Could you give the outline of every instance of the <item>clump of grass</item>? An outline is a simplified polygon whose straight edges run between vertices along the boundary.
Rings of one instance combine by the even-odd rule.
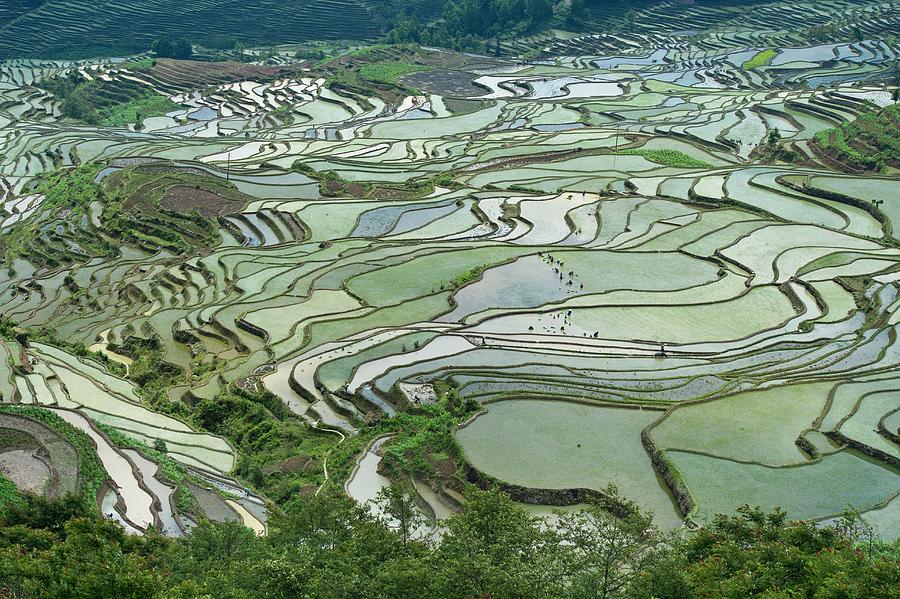
[[[712,168],[711,164],[688,155],[680,151],[668,149],[644,149],[638,148],[636,149],[623,150],[618,153],[626,155],[637,155],[657,164],[679,168]]]
[[[743,63],[742,68],[748,71],[764,66],[770,65],[779,52],[773,49],[766,49],[758,53],[751,59]]]
[[[454,289],[461,287],[478,279],[487,267],[486,265],[482,265],[473,268],[459,275],[451,281],[450,287]]]
[[[377,83],[391,84],[395,84],[400,76],[410,73],[430,70],[430,67],[408,63],[398,62],[389,62],[385,63],[379,63],[367,64],[360,67],[359,72],[359,76],[364,80]]]

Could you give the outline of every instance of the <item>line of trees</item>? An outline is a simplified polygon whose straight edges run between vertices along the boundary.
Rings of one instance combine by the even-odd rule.
[[[157,57],[179,59],[183,60],[191,58],[193,50],[191,41],[183,37],[176,37],[164,36],[153,41],[151,45],[151,51],[155,53]]]
[[[733,517],[719,516],[709,527],[683,537],[661,533],[642,515],[615,518],[595,505],[561,518],[555,525],[542,525],[500,492],[476,492],[469,497],[466,513],[450,518],[439,543],[418,539],[410,495],[395,488],[382,497],[387,518],[381,521],[346,497],[334,495],[295,500],[269,519],[269,535],[260,538],[239,523],[200,523],[186,539],[128,536],[117,523],[86,514],[80,501],[69,498],[54,502],[31,497],[0,512],[0,596],[22,598],[189,598],[395,598],[590,599],[787,598],[893,598],[900,585],[899,546],[876,543],[858,517],[848,517],[834,528],[805,523],[787,524],[783,513],[766,513],[746,507]]]
[[[554,14],[555,0],[447,0],[444,6],[441,20],[432,27],[424,27],[416,17],[400,13],[389,18],[393,25],[385,39],[390,43],[417,43],[466,50],[481,50],[485,40],[512,37],[546,25]]]

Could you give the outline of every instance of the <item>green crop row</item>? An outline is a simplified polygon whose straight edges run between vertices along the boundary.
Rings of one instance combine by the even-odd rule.
[[[697,159],[677,150],[665,149],[638,149],[621,150],[618,154],[629,155],[637,155],[657,164],[679,168],[712,168],[712,165],[704,161]]]

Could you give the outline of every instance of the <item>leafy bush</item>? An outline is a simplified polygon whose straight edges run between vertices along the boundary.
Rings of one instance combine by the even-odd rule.
[[[21,504],[23,500],[22,496],[15,484],[0,473],[0,506],[5,506],[9,504]]]

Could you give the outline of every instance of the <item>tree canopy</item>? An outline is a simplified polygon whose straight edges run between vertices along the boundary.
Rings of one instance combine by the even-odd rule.
[[[27,495],[23,504],[6,506],[0,516],[0,597],[78,597],[369,598],[445,597],[450,598],[646,598],[671,599],[735,597],[891,598],[900,583],[899,544],[864,543],[853,516],[834,528],[786,521],[783,513],[744,508],[734,516],[720,516],[710,526],[688,535],[665,534],[655,529],[647,516],[614,517],[597,506],[589,506],[550,525],[542,524],[499,491],[472,493],[466,511],[448,520],[441,542],[405,538],[405,534],[346,497],[331,495],[296,500],[270,519],[268,536],[258,537],[239,523],[200,523],[188,538],[170,539],[154,534],[142,537],[128,535],[116,524],[88,514],[79,500],[50,501]],[[406,501],[395,491],[384,499],[395,508]]]

